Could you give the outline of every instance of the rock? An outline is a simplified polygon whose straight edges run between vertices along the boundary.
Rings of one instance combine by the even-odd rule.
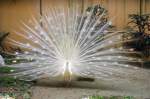
[[[5,63],[3,58],[0,54],[0,66],[3,66]]]

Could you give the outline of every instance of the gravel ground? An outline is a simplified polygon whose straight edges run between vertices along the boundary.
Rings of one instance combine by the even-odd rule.
[[[135,99],[150,99],[150,78],[149,80],[150,75],[150,71],[145,69],[141,71],[139,71],[133,72],[132,76],[130,75],[126,78],[123,79],[119,78],[118,78],[114,80],[99,80],[97,79],[93,82],[88,82],[84,81],[80,82],[75,80],[75,77],[69,85],[65,85],[62,77],[52,78],[48,78],[42,79],[38,81],[37,85],[32,87],[32,95],[33,93],[32,99],[82,99],[83,96],[95,95],[106,96],[133,96],[137,98]]]

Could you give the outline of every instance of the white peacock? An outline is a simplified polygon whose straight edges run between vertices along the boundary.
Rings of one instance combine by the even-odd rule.
[[[65,76],[70,78],[73,75],[81,76],[86,77],[91,77],[100,79],[104,79],[110,80],[118,77],[122,78],[126,77],[130,74],[139,70],[133,63],[142,63],[141,59],[137,57],[131,57],[131,55],[140,55],[140,53],[130,49],[123,48],[122,45],[126,42],[133,41],[134,39],[123,40],[122,37],[123,33],[116,31],[110,32],[106,29],[111,25],[111,21],[105,21],[103,20],[107,13],[104,9],[97,15],[94,14],[94,7],[88,11],[86,10],[81,13],[80,8],[77,4],[70,8],[57,7],[49,8],[42,17],[41,21],[37,21],[36,17],[32,17],[32,22],[31,20],[29,24],[22,21],[22,33],[16,31],[16,34],[27,40],[24,42],[18,41],[8,37],[8,43],[14,45],[27,50],[23,53],[16,52],[17,58],[21,58],[32,59],[36,61],[26,63],[14,64],[9,66],[19,68],[16,72],[12,73],[13,76],[22,78],[26,80],[32,80],[39,79],[45,77],[55,77],[61,75]]]

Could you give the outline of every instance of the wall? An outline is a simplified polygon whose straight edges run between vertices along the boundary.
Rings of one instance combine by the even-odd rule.
[[[13,25],[17,24],[19,18],[20,19],[29,19],[31,13],[34,14],[39,14],[40,12],[40,8],[39,6],[40,0],[1,0],[0,3],[0,21],[1,19],[0,30],[3,31],[10,31],[11,25],[12,23]],[[81,5],[83,5],[86,7],[89,5],[102,4],[107,10],[108,8],[109,14],[109,18],[113,20],[113,24],[117,26],[117,27],[122,29],[125,25],[126,27],[127,22],[129,22],[128,17],[129,14],[138,13],[139,13],[140,0],[80,0],[78,1],[82,1],[78,3]],[[42,10],[45,10],[46,7],[59,5],[64,6],[66,6],[69,0],[42,0]],[[143,12],[145,13],[149,13],[150,11],[150,0],[141,0],[143,1],[142,6],[143,4]],[[70,0],[70,2],[73,1],[75,0]]]
[[[33,14],[38,17],[39,17],[39,2],[36,1],[38,0],[0,0],[0,32],[10,32],[10,35],[9,36],[13,39],[21,40],[26,41],[19,36],[15,33],[16,31],[22,33],[21,28],[21,26],[22,22],[26,22],[25,23],[29,21],[32,14]],[[9,50],[9,45],[8,43],[4,44],[6,45]],[[7,43],[7,40],[6,41]]]
[[[39,10],[39,2],[36,1],[38,0],[1,0],[0,3],[0,29],[2,31],[12,31],[10,30],[19,25],[18,23],[22,20],[22,21],[26,21],[30,19],[29,13],[30,14],[38,14]]]
[[[43,14],[47,7],[51,7],[62,6],[67,7],[67,5],[72,4],[69,2],[75,1],[79,2],[79,5],[83,8],[81,9],[85,9],[90,5],[100,4],[103,6],[107,9],[108,9],[109,17],[113,22],[113,26],[114,24],[118,29],[122,29],[126,26],[129,21],[128,16],[129,14],[138,13],[139,13],[140,0],[54,0],[42,0],[42,5],[41,3],[42,8],[41,9]],[[21,26],[20,25],[21,20],[24,22],[28,22],[30,19],[31,15],[33,15],[37,17],[38,20],[40,17],[40,0],[1,0],[0,3],[0,31],[9,32],[11,32],[13,35],[11,35],[15,38],[19,38],[18,36],[14,35],[14,32],[15,30],[19,30]],[[150,11],[150,0],[142,0],[142,5],[143,13],[149,13]]]
[[[91,0],[92,4],[102,3],[104,6],[105,7],[108,9],[110,18],[116,17],[115,18],[113,22],[113,24],[117,26],[120,29],[124,28],[127,24],[129,21],[128,15],[131,14],[136,14],[140,12],[140,0],[92,0],[92,2]],[[145,15],[145,13],[150,13],[150,0],[142,0],[142,11]]]

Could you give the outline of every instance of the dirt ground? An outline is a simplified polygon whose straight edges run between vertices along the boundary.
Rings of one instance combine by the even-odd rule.
[[[130,76],[127,78],[122,79],[118,78],[116,80],[112,80],[110,81],[97,79],[93,82],[81,81],[72,80],[74,81],[70,82],[70,85],[66,86],[64,84],[60,78],[47,78],[39,80],[37,85],[32,87],[32,99],[82,99],[82,97],[87,96],[95,95],[100,96],[132,96],[137,98],[135,99],[150,99],[150,81],[149,76],[150,78],[150,74],[149,70],[144,69],[144,70],[137,71],[132,74],[132,76],[128,75]],[[134,78],[133,76],[134,74]]]

